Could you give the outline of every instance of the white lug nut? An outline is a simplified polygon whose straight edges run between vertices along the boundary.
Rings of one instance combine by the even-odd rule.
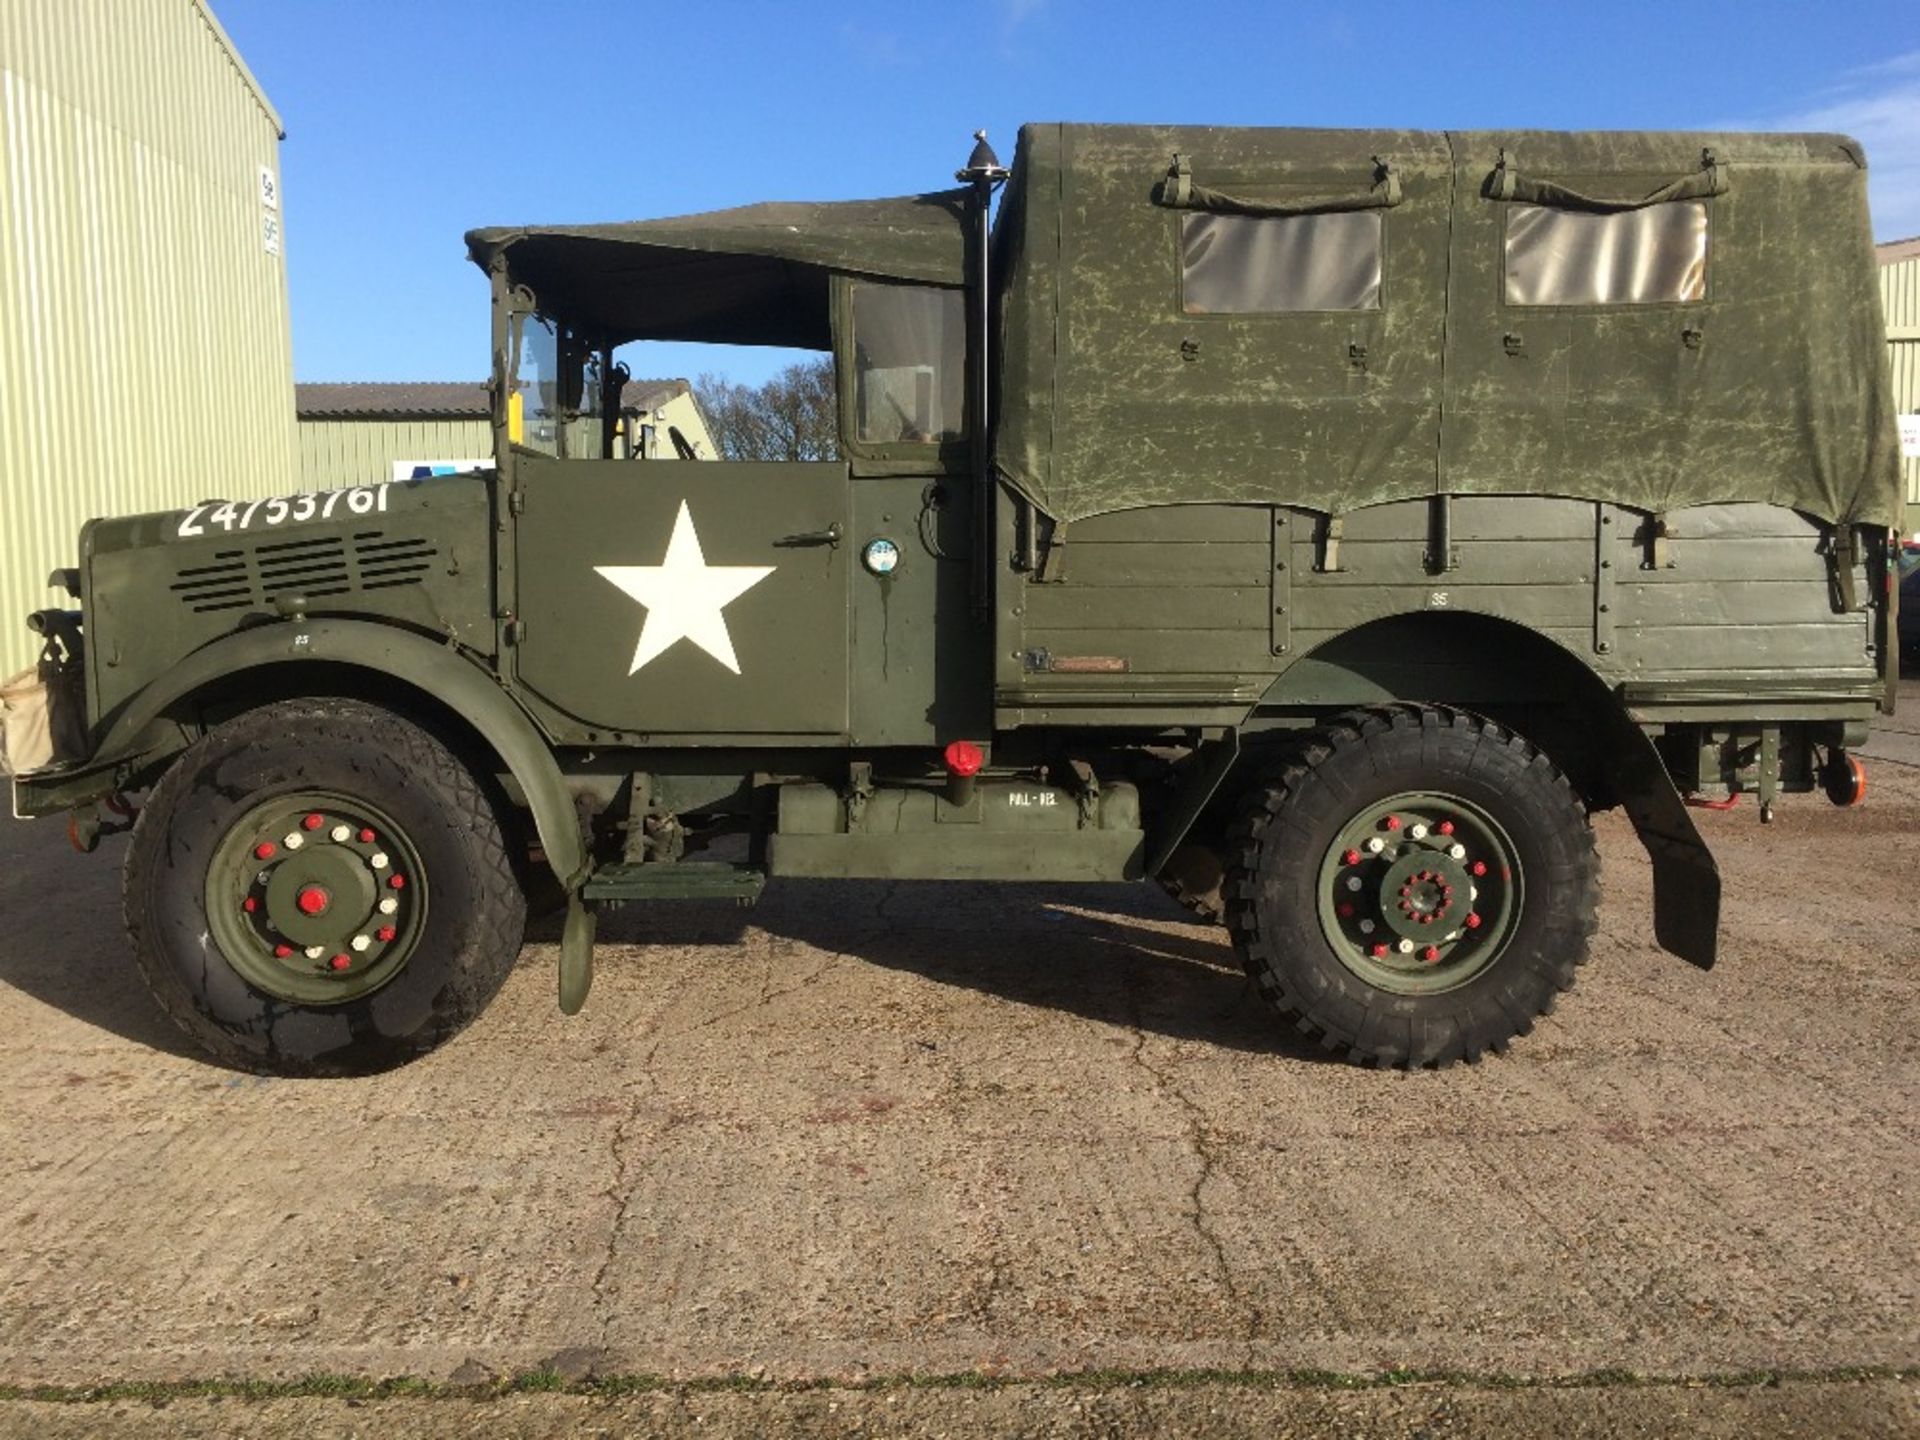
[[[1397,948],[1401,954],[1408,954],[1412,952],[1414,948],[1414,944],[1412,940],[1408,938],[1402,938],[1398,943]]]
[[[1416,840],[1420,840],[1426,838],[1429,830],[1425,824],[1417,823],[1410,828],[1410,837]]]
[[[1346,880],[1346,887],[1351,891],[1359,891],[1362,887],[1362,881],[1360,877],[1356,876],[1349,876]]]
[[[316,960],[321,958],[324,953],[324,947],[316,946],[307,946],[304,953],[308,959]]]
[[[296,850],[302,847],[305,843],[303,835],[296,830],[287,834],[282,842],[287,850]]]
[[[1450,847],[1448,852],[1451,858],[1458,860],[1465,859],[1466,851],[1465,845],[1456,843]]]
[[[1479,894],[1477,886],[1470,886],[1470,901],[1477,901]]]
[[[371,943],[369,936],[362,934],[353,936],[350,942],[350,948],[356,952],[365,952],[369,947]]]
[[[1374,922],[1363,918],[1359,923],[1358,927],[1362,934],[1372,934],[1376,927]]]
[[[348,826],[343,824],[334,826],[330,832],[330,838],[337,843],[343,843],[349,840],[353,832]]]
[[[1376,836],[1368,839],[1365,846],[1370,853],[1377,854],[1384,850],[1385,846],[1384,840]]]
[[[376,869],[385,869],[389,863],[389,856],[383,852],[376,852],[370,859],[371,866]]]
[[[392,914],[397,911],[399,902],[396,897],[388,896],[379,901],[378,910],[384,914]]]

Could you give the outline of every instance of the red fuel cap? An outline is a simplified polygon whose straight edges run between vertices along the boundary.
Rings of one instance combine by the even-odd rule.
[[[978,745],[971,741],[962,739],[950,743],[944,750],[944,761],[949,772],[959,777],[971,777],[979,772],[984,762],[984,754]]]

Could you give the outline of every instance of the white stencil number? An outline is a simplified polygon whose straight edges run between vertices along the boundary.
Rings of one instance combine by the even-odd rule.
[[[376,485],[252,501],[243,507],[234,502],[208,502],[194,507],[183,516],[176,529],[176,538],[191,539],[206,536],[212,526],[228,533],[256,528],[273,528],[284,524],[331,518],[344,502],[344,513],[359,516],[388,512],[390,482]]]

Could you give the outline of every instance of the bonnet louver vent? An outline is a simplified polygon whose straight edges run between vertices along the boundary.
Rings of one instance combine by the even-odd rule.
[[[279,542],[256,547],[255,558],[263,597],[269,603],[281,595],[304,595],[309,599],[345,593],[350,587],[344,542],[335,536],[303,540]]]
[[[391,539],[376,531],[354,534],[351,547],[338,536],[269,541],[248,552],[238,549],[217,551],[204,562],[180,568],[170,588],[192,612],[203,613],[271,607],[276,598],[297,595],[313,600],[360,590],[379,590],[424,583],[438,549],[426,538]]]
[[[370,590],[422,583],[437,549],[423,538],[383,539],[378,531],[356,536],[355,550],[361,588]]]
[[[180,569],[177,580],[170,588],[179,595],[191,611],[201,613],[243,608],[253,604],[253,589],[244,552],[238,551],[217,551],[209,563]]]

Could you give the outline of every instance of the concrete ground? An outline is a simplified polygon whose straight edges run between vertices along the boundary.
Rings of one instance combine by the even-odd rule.
[[[118,919],[118,844],[78,858],[54,822],[0,825],[0,1384],[63,1387],[50,1401],[0,1396],[0,1433],[558,1435],[578,1428],[676,1433],[1367,1434],[1920,1433],[1920,1073],[1913,1004],[1920,967],[1920,685],[1868,751],[1869,801],[1851,814],[1793,796],[1764,830],[1751,806],[1701,817],[1727,880],[1722,960],[1704,975],[1653,948],[1645,859],[1619,816],[1597,821],[1607,873],[1602,929],[1579,987],[1510,1056],[1438,1074],[1376,1074],[1325,1061],[1275,1028],[1243,981],[1221,932],[1189,923],[1155,889],[787,883],[752,911],[624,911],[605,922],[594,997],[573,1021],[554,1010],[555,935],[539,930],[498,1002],[460,1041],[402,1071],[363,1081],[284,1082],[214,1070],[176,1039],[127,962]],[[492,1393],[485,1386],[534,1372],[704,1382],[642,1393]],[[418,1397],[327,1396],[305,1380],[325,1374],[481,1387]],[[255,1398],[166,1389],[79,1400],[86,1386],[221,1380],[287,1382]],[[1351,1377],[1445,1371],[1444,1383],[1352,1390]],[[1715,1383],[1751,1370],[1792,1372],[1776,1384]],[[989,1384],[903,1385],[904,1377],[971,1377]]]

